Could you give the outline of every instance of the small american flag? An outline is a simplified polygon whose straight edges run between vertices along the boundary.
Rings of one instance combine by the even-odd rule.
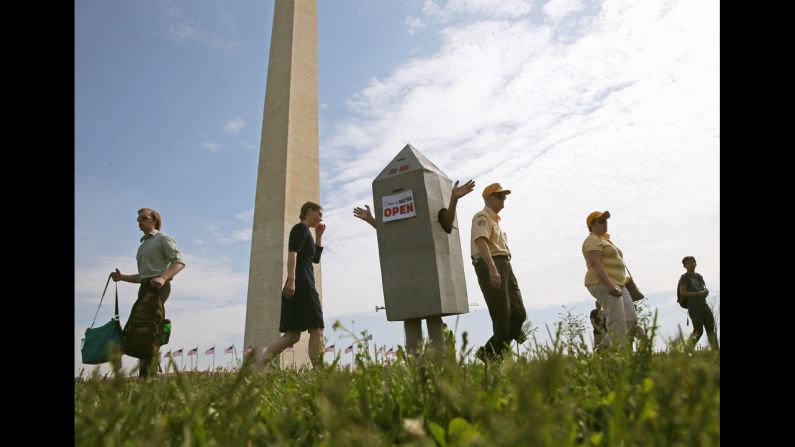
[[[335,344],[332,344],[324,349],[324,352],[328,353],[329,352],[334,352],[335,350]]]
[[[181,348],[182,349],[172,352],[172,357],[183,356],[183,349]]]
[[[394,348],[390,348],[386,353],[387,356],[394,356],[396,355],[393,349]]]
[[[213,347],[207,350],[206,350],[204,354],[207,355],[214,354],[215,352],[215,346],[213,346]]]
[[[233,353],[234,349],[234,345],[232,345],[224,350],[224,353]]]
[[[345,349],[344,353],[352,353],[353,351],[353,345],[351,345]]]
[[[252,351],[252,347],[251,345],[249,346],[243,350],[243,353],[250,353]]]
[[[198,347],[197,347],[190,350],[187,355],[190,356],[197,355],[198,353]]]

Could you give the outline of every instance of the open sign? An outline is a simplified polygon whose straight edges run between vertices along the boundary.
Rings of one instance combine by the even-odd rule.
[[[416,212],[414,204],[414,200],[412,191],[408,190],[395,195],[385,196],[382,197],[382,222],[386,222],[403,219],[416,216]]]

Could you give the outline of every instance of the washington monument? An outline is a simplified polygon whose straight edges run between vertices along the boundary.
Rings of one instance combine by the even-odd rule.
[[[281,306],[281,292],[287,276],[287,244],[290,228],[297,223],[301,205],[307,201],[320,202],[319,179],[318,124],[317,17],[316,0],[275,0],[256,190],[244,341],[244,347],[253,346],[259,350],[280,335],[278,330]],[[303,333],[293,353],[282,354],[282,364],[309,365],[307,349],[308,334]],[[317,292],[322,296],[320,265],[314,263]]]

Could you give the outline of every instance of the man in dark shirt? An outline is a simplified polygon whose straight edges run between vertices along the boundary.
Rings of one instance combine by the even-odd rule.
[[[696,261],[693,256],[687,256],[682,259],[683,266],[686,268],[687,272],[681,276],[678,285],[679,293],[687,302],[688,313],[693,323],[693,331],[690,337],[690,343],[695,346],[703,333],[704,329],[706,329],[709,342],[712,349],[719,350],[719,346],[715,326],[714,316],[706,301],[709,292],[705,285],[703,277],[699,274],[695,273]]]

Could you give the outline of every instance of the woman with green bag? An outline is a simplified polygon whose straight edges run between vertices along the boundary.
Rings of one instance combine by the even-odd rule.
[[[141,284],[138,293],[138,297],[131,313],[131,320],[137,308],[149,305],[154,305],[161,319],[165,317],[164,303],[168,298],[171,289],[170,282],[176,274],[184,268],[185,264],[173,238],[159,231],[161,227],[162,221],[160,214],[151,208],[143,208],[138,211],[137,221],[140,230],[144,233],[136,257],[138,269],[138,274],[124,275],[117,269],[109,275],[115,282],[122,281]],[[145,377],[156,372],[152,361],[153,356],[140,356],[139,377]],[[159,341],[155,343],[159,346]]]

